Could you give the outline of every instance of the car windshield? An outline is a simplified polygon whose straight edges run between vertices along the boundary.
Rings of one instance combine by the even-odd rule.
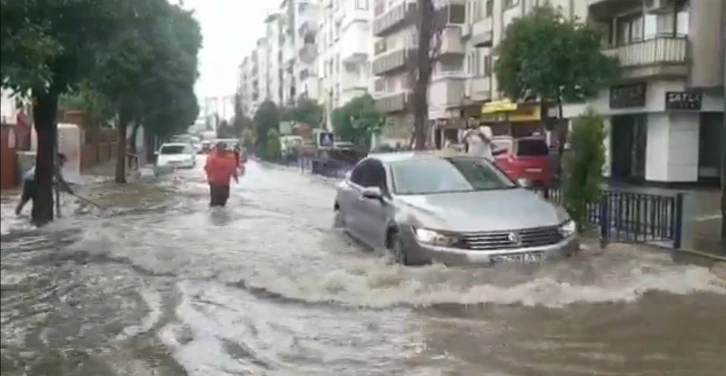
[[[517,156],[545,156],[549,155],[549,148],[544,140],[534,139],[523,139],[518,141],[517,146]]]
[[[489,162],[479,158],[461,157],[454,158],[436,158],[416,159],[394,162],[391,166],[395,193],[401,195],[421,195],[442,193],[463,192],[489,190],[510,189],[518,186]]]
[[[185,146],[181,145],[169,145],[165,146],[162,146],[161,151],[160,149],[160,154],[165,155],[183,154],[185,150]]]

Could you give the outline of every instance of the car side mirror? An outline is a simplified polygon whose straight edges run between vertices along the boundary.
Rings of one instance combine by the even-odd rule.
[[[382,192],[380,188],[378,187],[364,187],[361,193],[361,196],[368,199],[381,199],[382,197]]]

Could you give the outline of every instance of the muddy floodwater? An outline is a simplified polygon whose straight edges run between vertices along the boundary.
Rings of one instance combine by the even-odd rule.
[[[618,375],[685,376],[723,376],[726,371],[726,287],[703,267],[672,263],[670,255],[614,244],[604,252],[588,251],[574,258],[540,265],[524,265],[489,268],[448,268],[438,265],[407,269],[389,264],[383,254],[364,250],[332,227],[333,186],[292,171],[250,164],[247,175],[233,191],[229,206],[223,210],[210,210],[201,171],[184,171],[154,183],[135,184],[121,188],[95,183],[83,192],[110,209],[98,210],[66,198],[63,204],[64,217],[40,231],[33,229],[12,214],[13,202],[5,196],[2,203],[1,315],[3,376],[167,375],[214,376],[241,375],[390,376],[394,375],[531,376]]]

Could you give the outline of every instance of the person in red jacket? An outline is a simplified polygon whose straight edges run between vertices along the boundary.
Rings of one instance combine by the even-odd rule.
[[[210,189],[210,207],[224,207],[228,200],[230,193],[230,183],[232,178],[238,183],[237,165],[234,156],[227,152],[227,145],[223,142],[218,142],[215,147],[215,150],[209,153],[206,160],[205,170]]]

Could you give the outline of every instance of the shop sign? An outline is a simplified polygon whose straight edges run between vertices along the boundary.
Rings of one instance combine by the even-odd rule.
[[[610,88],[610,92],[609,105],[611,109],[638,107],[644,107],[646,102],[646,89],[647,87],[645,82],[615,86]]]
[[[701,110],[702,106],[702,94],[698,92],[666,92],[665,97],[665,108],[668,110]]]

